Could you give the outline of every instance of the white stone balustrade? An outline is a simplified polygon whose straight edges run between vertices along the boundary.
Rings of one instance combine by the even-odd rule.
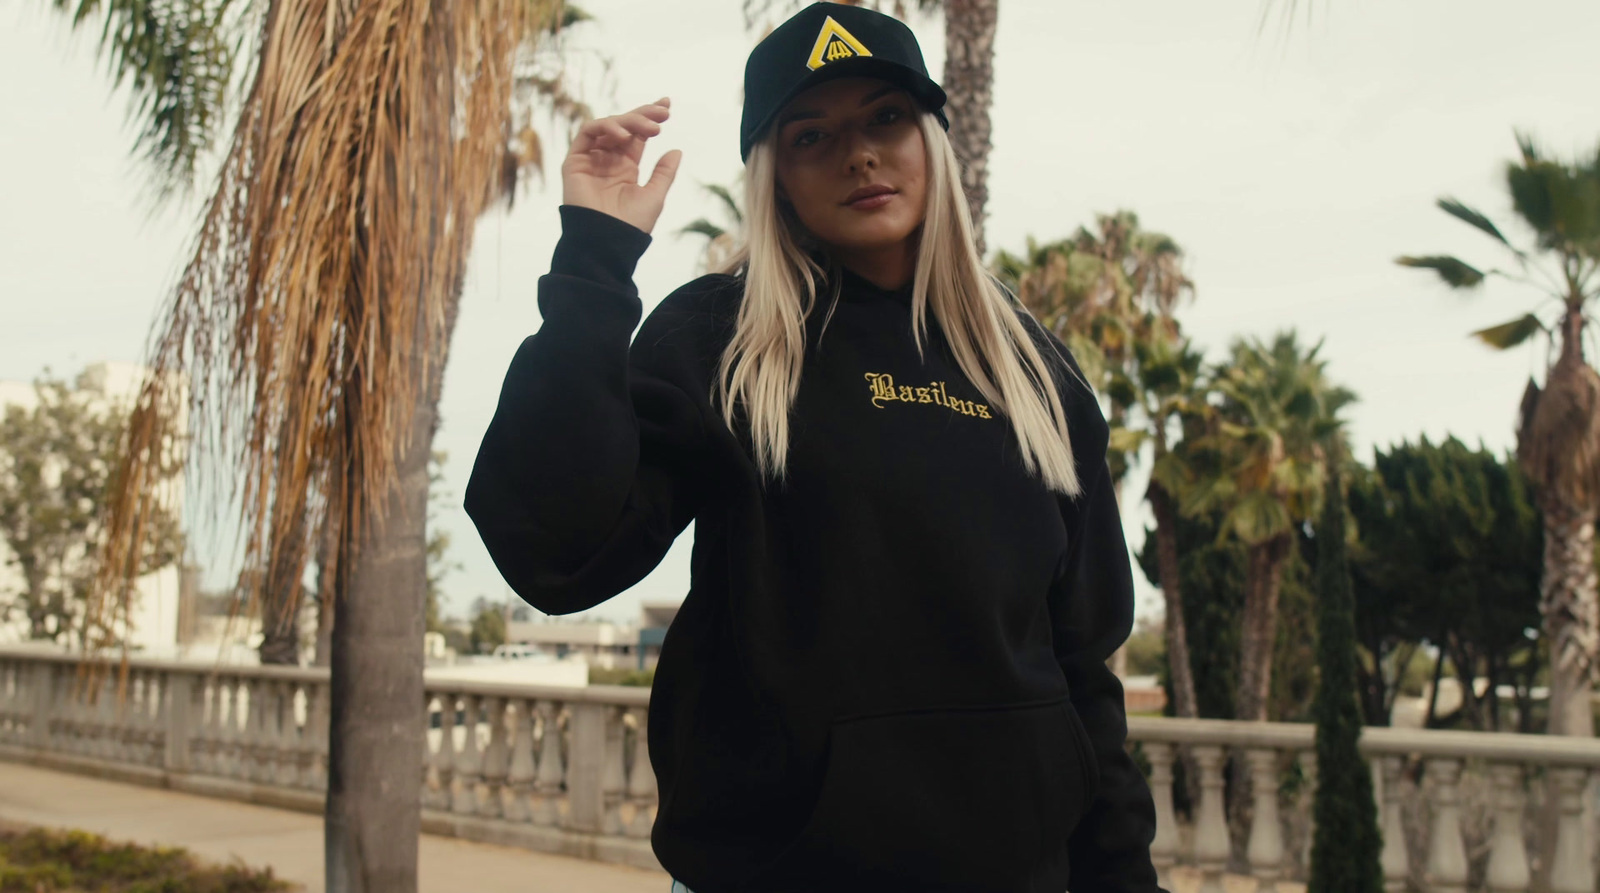
[[[19,647],[0,647],[0,758],[319,813],[327,780],[328,674],[324,669],[226,667],[133,660],[124,685],[112,668],[89,697],[74,657]],[[419,783],[425,831],[647,867],[658,866],[648,844],[658,797],[647,748],[648,689],[613,686],[574,688],[430,681],[423,696],[430,725]],[[1548,893],[1596,893],[1595,791],[1600,780],[1600,742],[1540,736],[1368,728],[1360,744],[1374,774],[1387,890],[1512,892],[1546,879]],[[1129,738],[1148,766],[1159,825],[1151,854],[1165,880],[1179,864],[1197,868],[1203,893],[1221,893],[1225,870],[1249,873],[1262,893],[1303,878],[1309,847],[1311,793],[1317,781],[1310,725],[1132,717]],[[1228,761],[1239,759],[1252,779],[1252,824],[1245,839],[1231,841],[1224,800]],[[1198,773],[1199,801],[1180,817],[1174,771],[1181,761]],[[1298,764],[1301,782],[1290,796],[1280,782]],[[1555,819],[1551,833],[1539,831],[1547,803]]]

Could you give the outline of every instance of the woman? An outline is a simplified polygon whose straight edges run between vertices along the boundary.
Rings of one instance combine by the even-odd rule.
[[[669,151],[641,187],[637,161],[670,113],[667,99],[583,126],[563,166],[562,237],[538,292],[543,325],[516,353],[467,489],[466,506],[504,577],[530,605],[557,615],[591,608],[643,578],[691,521],[696,522],[691,587],[662,645],[650,707],[648,748],[661,796],[651,844],[677,889],[705,893],[827,890],[1148,893],[1157,889],[1148,849],[1155,825],[1148,788],[1127,753],[1122,687],[1103,663],[1131,630],[1130,568],[1104,459],[1108,428],[1064,347],[1011,303],[982,269],[943,120],[944,93],[927,75],[913,35],[898,20],[864,9],[821,2],[798,13],[753,50],[747,68],[741,151],[746,160],[747,246],[728,270],[692,281],[661,301],[629,345],[642,305],[631,280],[681,156]]]

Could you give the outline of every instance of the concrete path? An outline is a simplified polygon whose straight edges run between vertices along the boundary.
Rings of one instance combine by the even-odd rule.
[[[120,841],[183,846],[206,860],[224,863],[237,859],[252,867],[271,866],[277,876],[304,885],[306,893],[324,893],[322,819],[314,815],[98,779],[0,761],[0,823],[83,829]],[[420,849],[420,888],[423,893],[532,893],[536,891],[576,891],[580,893],[669,893],[671,882],[666,873],[423,834]],[[1195,893],[1200,881],[1193,869],[1178,868],[1172,893]],[[1226,893],[1252,893],[1256,882],[1232,875],[1226,879]],[[1302,884],[1279,884],[1280,893],[1299,893]]]
[[[306,893],[323,893],[323,827],[319,816],[120,783],[0,762],[0,821],[91,831],[115,840],[183,846],[206,860],[225,863],[236,858],[253,867],[271,866],[277,876],[305,885]],[[420,889],[425,893],[532,893],[536,891],[580,891],[584,893],[668,893],[672,882],[666,873],[426,835],[420,843]]]

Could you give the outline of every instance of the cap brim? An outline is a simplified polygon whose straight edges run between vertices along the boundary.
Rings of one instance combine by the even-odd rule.
[[[789,90],[773,107],[773,111],[766,116],[753,131],[751,146],[760,141],[779,114],[792,100],[807,90],[826,82],[845,77],[868,77],[883,80],[905,89],[924,109],[938,113],[942,124],[946,122],[942,111],[947,99],[946,93],[936,82],[898,63],[871,57],[859,56],[832,62],[814,71]]]

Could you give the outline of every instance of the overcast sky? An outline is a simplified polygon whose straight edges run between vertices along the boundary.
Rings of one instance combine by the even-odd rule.
[[[1507,449],[1520,389],[1544,361],[1538,347],[1496,355],[1465,335],[1534,308],[1539,296],[1500,282],[1467,299],[1391,261],[1397,254],[1452,252],[1487,265],[1501,261],[1490,241],[1432,206],[1437,196],[1453,195],[1506,223],[1503,171],[1521,127],[1567,158],[1600,140],[1599,4],[1591,0],[1315,0],[1312,23],[1257,36],[1257,0],[1002,0],[996,52],[988,239],[991,250],[1066,235],[1098,213],[1126,207],[1185,247],[1199,298],[1180,313],[1187,331],[1216,358],[1232,339],[1296,328],[1308,342],[1323,338],[1332,376],[1361,395],[1348,417],[1361,452],[1427,434]],[[47,366],[64,375],[98,360],[137,361],[192,231],[193,203],[152,212],[142,197],[142,168],[129,159],[124,97],[113,94],[86,41],[70,37],[43,0],[18,0],[0,12],[0,254],[0,379],[29,379]],[[739,172],[737,133],[743,61],[756,36],[744,28],[740,0],[584,0],[597,20],[572,39],[611,58],[609,73],[580,61],[590,101],[604,114],[670,94],[675,112],[644,164],[669,147],[685,150],[683,168],[636,278],[647,306],[696,274],[698,240],[670,235],[687,221],[715,211],[696,182],[732,182]],[[519,341],[540,326],[534,292],[557,237],[558,181],[481,224],[443,398],[439,446],[450,453],[445,485],[453,495],[444,519],[463,569],[446,582],[452,607],[508,593],[458,503],[480,438],[492,413],[503,373]],[[689,535],[648,580],[589,613],[632,620],[639,598],[674,599],[687,591]],[[942,72],[943,22],[929,17],[914,24],[932,72]],[[1127,527],[1136,544],[1149,515],[1130,506]],[[547,149],[553,170],[564,148],[553,137]],[[1141,609],[1152,610],[1157,598],[1146,585]],[[200,555],[220,567],[227,556]]]

